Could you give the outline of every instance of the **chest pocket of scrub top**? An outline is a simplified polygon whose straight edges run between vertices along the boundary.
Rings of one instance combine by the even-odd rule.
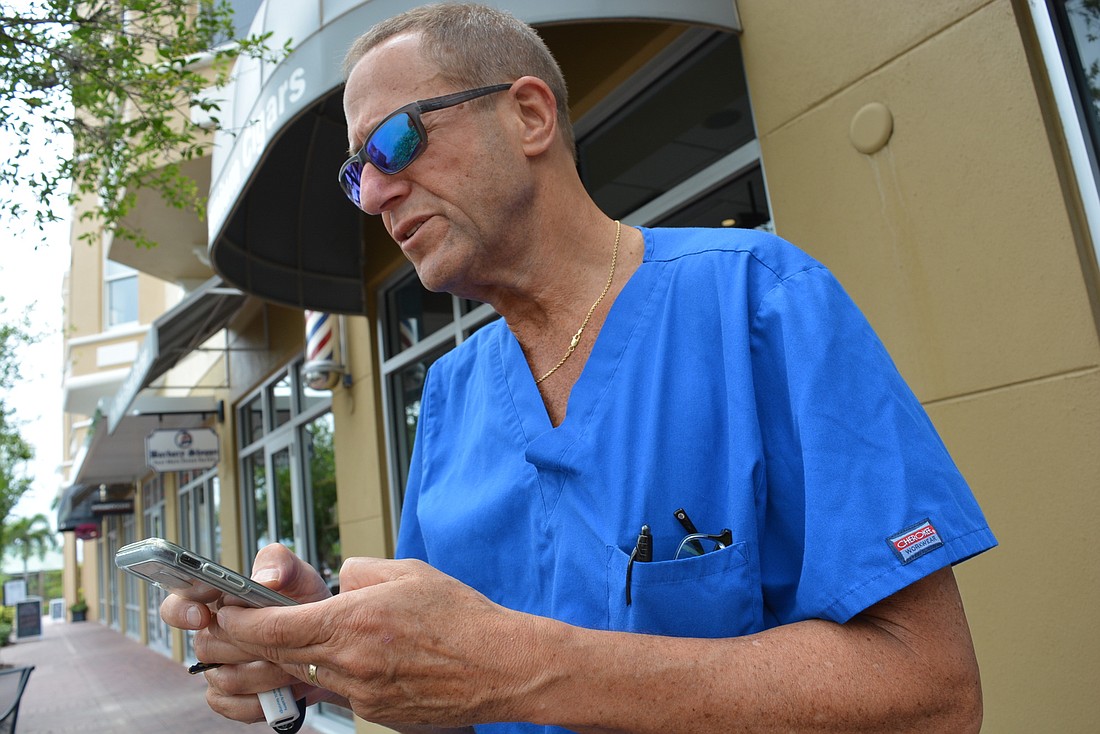
[[[687,637],[733,637],[757,631],[762,628],[763,608],[758,571],[750,560],[746,541],[702,555],[674,560],[634,563],[631,578],[631,605],[626,604],[626,577],[629,555],[617,547],[609,546],[608,583],[609,629],[613,630]]]

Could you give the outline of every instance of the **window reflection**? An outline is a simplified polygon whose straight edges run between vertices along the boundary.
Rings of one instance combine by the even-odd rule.
[[[326,405],[331,401],[331,393],[326,390],[316,390],[308,387],[303,380],[302,387],[302,414],[308,413],[315,407]]]
[[[270,388],[270,398],[272,409],[272,419],[271,428],[276,429],[288,423],[292,416],[292,387],[289,374],[284,374],[284,376]]]
[[[249,485],[247,492],[252,499],[252,511],[253,535],[255,539],[254,553],[271,542],[268,512],[268,495],[266,487],[266,471],[264,465],[262,452],[246,457],[244,461],[245,472],[244,476]]]
[[[1094,0],[1068,0],[1064,3],[1065,23],[1068,27],[1066,42],[1066,51],[1069,57],[1069,72],[1078,90],[1082,115],[1093,140],[1093,145],[1100,148],[1100,5]]]
[[[403,499],[408,476],[408,471],[419,418],[422,392],[428,367],[437,359],[451,349],[454,345],[447,345],[422,359],[412,362],[392,374],[389,379],[391,395],[393,400],[392,415],[395,450],[399,459],[395,468],[399,496]]]
[[[293,522],[291,457],[289,449],[284,449],[274,453],[272,457],[272,466],[274,490],[272,498],[275,503],[275,519],[278,536],[277,540],[293,552],[297,552]]]
[[[342,560],[339,526],[339,515],[336,486],[334,439],[334,420],[331,413],[327,413],[307,425],[304,431],[310,493],[312,498],[315,565],[333,591],[338,589],[338,573]]]
[[[333,423],[330,391],[308,389],[301,377],[302,359],[297,359],[239,405],[237,413],[241,429],[241,470],[247,527],[243,566],[249,567],[259,549],[273,542],[280,542],[322,571],[328,567],[332,576],[336,575],[341,559],[339,549],[339,527],[336,505],[334,459],[332,455]],[[218,504],[216,484],[204,491],[213,492],[205,502]],[[213,541],[220,546],[221,537],[216,526]]]
[[[578,155],[582,179],[597,204],[612,218],[622,218],[755,138],[755,133],[737,36],[720,33],[696,49],[675,68],[635,96],[598,127],[578,141]]]
[[[764,226],[771,221],[764,185],[763,173],[758,165],[751,170],[724,183],[657,222],[654,226],[671,227],[718,227],[755,228]]]
[[[242,445],[246,446],[263,437],[264,433],[262,395],[258,394],[250,399],[240,411]]]
[[[423,288],[415,273],[411,273],[387,293],[387,319],[385,331],[386,357],[390,357],[414,345],[453,322],[454,318],[453,297],[446,293],[432,293]]]

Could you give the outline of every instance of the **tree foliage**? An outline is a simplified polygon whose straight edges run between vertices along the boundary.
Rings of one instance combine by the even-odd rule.
[[[9,522],[5,522],[0,537],[0,541],[4,552],[11,552],[22,561],[24,576],[27,576],[30,558],[34,555],[43,560],[47,551],[57,547],[57,540],[46,515],[39,513],[31,517],[19,517]]]
[[[26,492],[31,488],[32,480],[28,473],[28,465],[34,456],[33,448],[22,436],[13,411],[8,405],[6,400],[19,374],[19,366],[16,352],[19,347],[31,341],[24,318],[23,322],[11,323],[0,322],[0,526],[5,523],[12,510]]]
[[[206,154],[212,142],[209,129],[192,121],[191,109],[203,110],[218,126],[216,90],[228,81],[232,62],[241,56],[273,58],[264,36],[238,37],[234,29],[232,7],[225,0],[0,0],[0,131],[15,141],[0,172],[0,215],[31,222],[39,228],[62,217],[72,203],[87,196],[97,203],[81,216],[98,222],[103,229],[126,237],[143,246],[152,244],[142,233],[124,224],[140,190],[155,190],[170,206],[204,212],[204,193],[180,171],[180,163]],[[52,144],[71,138],[72,148],[55,147],[44,152],[31,135],[35,126],[44,126]],[[7,192],[31,192],[30,203]]]

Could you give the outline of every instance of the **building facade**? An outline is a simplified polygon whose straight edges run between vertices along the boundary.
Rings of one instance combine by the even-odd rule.
[[[1088,731],[1100,714],[1100,638],[1092,621],[1100,601],[1100,559],[1087,546],[1100,506],[1100,298],[1098,181],[1100,16],[1083,0],[983,0],[805,3],[758,0],[700,0],[676,4],[646,0],[507,0],[497,3],[537,26],[563,67],[570,91],[582,179],[604,211],[630,225],[766,227],[798,245],[831,268],[866,314],[932,418],[984,509],[1001,547],[957,569],[983,673],[987,732]],[[267,542],[284,542],[334,581],[343,557],[392,555],[425,371],[433,361],[496,315],[488,306],[424,290],[379,223],[349,206],[334,181],[348,148],[341,105],[340,61],[353,39],[376,21],[417,4],[412,0],[268,0],[236,3],[240,17],[295,50],[277,63],[240,61],[225,101],[213,156],[189,164],[188,173],[211,192],[207,222],[163,210],[151,197],[135,214],[160,246],[145,252],[118,242],[74,246],[68,290],[65,402],[69,465],[62,501],[68,599],[87,598],[92,618],[186,663],[194,657],[187,636],[164,627],[157,616],[158,592],[118,574],[110,560],[121,543],[161,535],[244,570]],[[149,468],[147,441],[214,434],[218,458],[202,466]],[[375,730],[337,710],[317,717],[335,731]]]

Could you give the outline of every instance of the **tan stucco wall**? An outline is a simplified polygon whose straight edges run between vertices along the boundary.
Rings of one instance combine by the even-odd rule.
[[[1093,622],[1100,599],[1100,557],[1088,551],[1088,538],[1100,512],[1100,453],[1094,448],[1100,425],[1100,346],[1085,283],[1096,275],[1082,263],[1025,50],[1014,9],[1009,0],[910,3],[740,1],[745,61],[777,232],[808,250],[834,271],[869,318],[928,411],[981,502],[1001,547],[957,569],[983,670],[987,732],[1088,731],[1100,714],[1100,641]],[[885,148],[868,156],[855,150],[848,137],[855,113],[869,103],[883,103],[893,114],[893,134]]]
[[[83,542],[83,555],[80,573],[80,582],[83,596],[88,605],[87,620],[100,620],[100,611],[99,602],[103,585],[99,576],[98,558],[105,544],[102,538]]]
[[[80,589],[80,569],[77,562],[77,542],[75,533],[71,532],[61,533],[62,539],[63,567],[62,572],[62,587],[66,619],[71,621],[71,613],[68,609],[78,600],[78,589]]]
[[[69,285],[65,307],[65,338],[97,333],[102,330],[101,306],[102,298],[102,260],[100,240],[95,240],[95,244],[90,244],[80,238],[93,229],[90,223],[79,218],[86,208],[78,205],[74,210],[72,219],[73,223],[70,238],[71,249],[69,275]]]
[[[377,373],[371,347],[375,342],[367,317],[348,317],[344,322],[343,338],[347,347],[347,364],[352,382],[351,388],[338,388],[333,391],[333,409],[335,429],[335,448],[341,543],[344,557],[361,556],[387,557],[393,553],[389,529],[388,497],[384,459],[384,438],[378,416],[382,414]]]
[[[278,369],[284,366],[304,348],[304,319],[302,311],[269,303],[252,302],[231,325],[229,361],[230,392],[226,410],[233,410],[244,395],[253,391],[257,386]]]
[[[236,411],[227,403],[224,422],[215,427],[219,435],[220,459],[218,464],[220,525],[221,531],[221,563],[232,569],[250,572],[244,565],[242,557],[242,545],[241,486],[238,469],[238,452]]]

